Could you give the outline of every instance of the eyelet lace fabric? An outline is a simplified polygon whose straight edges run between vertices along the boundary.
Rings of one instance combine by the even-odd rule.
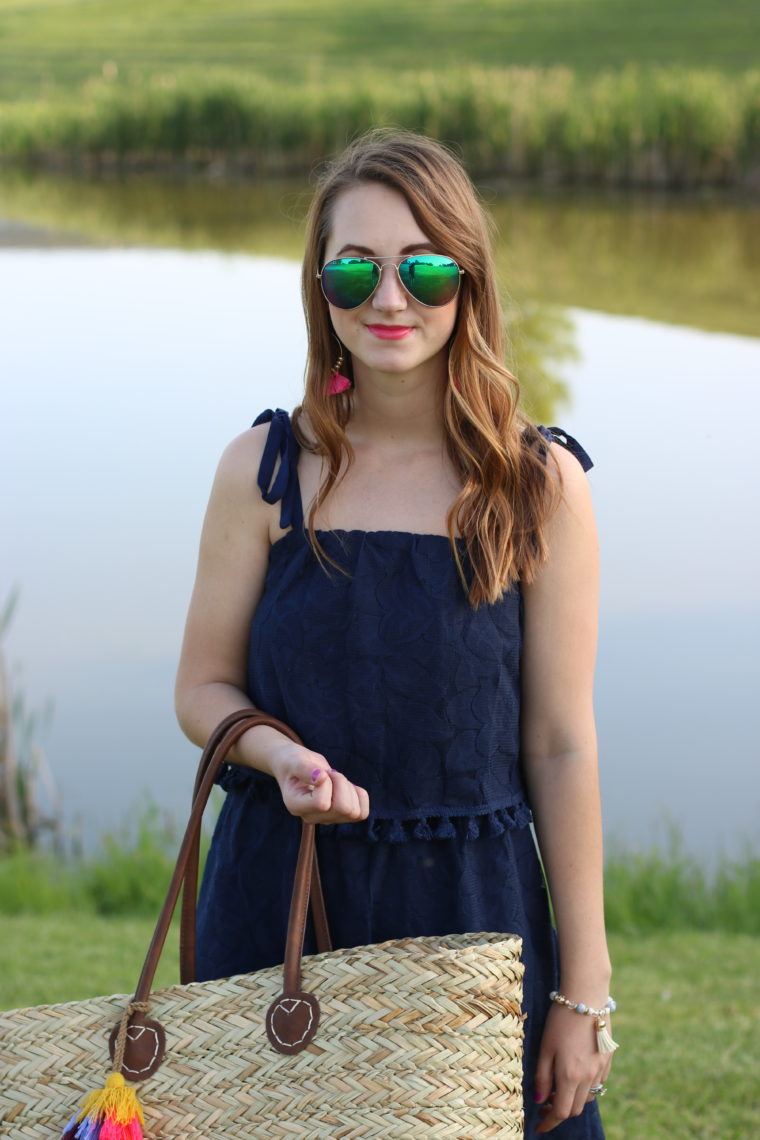
[[[319,535],[325,551],[343,569],[326,572],[318,563],[303,532],[292,530],[273,547],[266,583],[251,630],[248,684],[253,703],[292,725],[309,747],[328,758],[331,766],[368,791],[372,815],[361,824],[336,825],[337,834],[399,842],[413,835],[477,837],[482,829],[527,825],[530,818],[519,766],[519,671],[522,601],[518,590],[511,591],[498,605],[473,610],[459,581],[447,537],[391,532],[326,532]],[[233,778],[260,782],[263,777],[246,769]]]
[[[541,868],[529,825],[531,814],[520,767],[520,668],[524,605],[519,587],[511,590],[496,604],[472,610],[458,577],[448,537],[393,531],[320,531],[320,543],[344,572],[319,566],[305,533],[298,475],[298,447],[285,411],[265,412],[256,422],[271,424],[257,483],[267,503],[279,502],[281,528],[291,528],[272,548],[264,589],[249,632],[248,689],[253,704],[291,724],[307,745],[369,794],[371,810],[368,820],[317,827],[317,853],[334,946],[366,945],[397,938],[483,930],[514,932],[523,938],[525,1036],[525,1131],[530,1134],[537,1121],[532,1082],[551,990],[558,986],[556,949]],[[198,978],[217,978],[281,963],[301,822],[286,811],[277,782],[267,774],[228,764],[218,780],[227,793],[214,833],[199,898],[197,940]],[[554,1130],[558,1140],[604,1140],[596,1103]],[[591,462],[576,442],[554,427],[541,435],[570,449],[584,466]],[[316,952],[313,930],[309,922],[304,953]]]
[[[291,530],[273,546],[264,591],[252,624],[247,685],[253,703],[292,725],[309,747],[328,758],[331,766],[370,793],[371,817],[360,823],[330,825],[337,836],[395,843],[416,839],[474,839],[529,825],[531,817],[520,770],[520,660],[522,641],[522,598],[516,586],[497,603],[472,609],[459,579],[447,536],[392,531],[320,531],[322,547],[341,570],[320,566],[305,535],[297,468],[299,450],[287,412],[265,411],[255,422],[270,424],[257,482],[266,502],[281,502],[280,525]],[[272,779],[252,770],[229,767],[219,780],[225,788],[249,789],[252,794],[266,795]],[[577,443],[556,427],[542,430],[541,434],[570,448],[587,467],[591,462]]]

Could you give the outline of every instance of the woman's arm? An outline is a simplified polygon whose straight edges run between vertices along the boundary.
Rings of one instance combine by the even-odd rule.
[[[216,473],[202,531],[196,578],[188,613],[175,690],[175,704],[179,722],[186,735],[202,748],[216,725],[231,711],[252,705],[245,692],[247,644],[252,618],[263,589],[270,548],[271,509],[263,500],[256,485],[256,474],[266,436],[266,428],[253,428],[232,441],[223,454]],[[247,740],[245,747],[238,746],[237,760],[267,772],[266,756],[256,757]],[[246,737],[264,736],[252,731]]]
[[[196,579],[190,603],[175,690],[176,713],[182,729],[197,745],[204,746],[214,728],[228,713],[253,705],[246,692],[247,656],[251,623],[263,590],[272,542],[283,533],[278,526],[279,505],[265,504],[258,489],[256,478],[269,425],[261,425],[238,436],[224,452],[215,477],[203,527]],[[246,732],[235,747],[234,762],[266,772],[277,779],[288,811],[310,822],[336,822],[366,818],[369,809],[366,791],[355,787],[342,775],[332,771],[326,758],[294,743],[271,727],[259,726]]]
[[[549,558],[532,585],[524,589],[525,613],[523,664],[522,735],[523,764],[540,849],[556,919],[560,956],[560,991],[571,999],[599,1009],[607,1003],[611,970],[604,929],[602,843],[595,729],[592,696],[597,629],[598,587],[598,549],[589,485],[579,463],[558,444],[549,448],[563,476],[563,498],[548,526]],[[545,1133],[569,1116],[581,1112],[592,1084],[602,1083],[609,1070],[610,1056],[597,1052],[593,1020],[553,1004],[547,1020],[536,1075],[537,1097],[545,1102],[555,1089],[539,1130]]]

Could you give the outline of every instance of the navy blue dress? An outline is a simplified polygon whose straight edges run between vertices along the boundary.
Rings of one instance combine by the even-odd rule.
[[[326,756],[331,766],[368,791],[371,811],[367,821],[317,827],[317,850],[328,916],[336,949],[404,937],[493,930],[519,934],[523,940],[525,1037],[525,1131],[529,1136],[537,1120],[532,1080],[551,990],[557,986],[556,940],[550,921],[547,895],[530,827],[531,814],[520,770],[519,729],[522,598],[516,586],[495,604],[472,609],[463,590],[447,537],[392,531],[320,531],[320,543],[341,569],[321,568],[305,534],[297,467],[299,450],[286,412],[265,412],[256,422],[271,422],[257,483],[266,501],[281,503],[280,526],[293,528],[272,546],[264,590],[251,626],[247,690],[254,705],[290,724],[310,748]],[[227,793],[214,833],[199,898],[197,939],[199,980],[247,972],[281,963],[301,824],[285,810],[276,780],[266,774],[229,764],[218,780]],[[561,1140],[604,1140],[597,1107],[595,1103],[551,1133]],[[592,463],[577,443],[554,428],[543,432],[572,450],[586,470]],[[317,951],[310,925],[304,953]]]

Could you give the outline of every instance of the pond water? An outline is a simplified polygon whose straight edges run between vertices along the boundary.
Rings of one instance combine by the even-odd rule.
[[[171,690],[203,511],[218,454],[266,406],[292,407],[299,400],[304,348],[293,219],[282,224],[281,256],[268,246],[265,221],[252,222],[238,251],[147,247],[149,241],[181,246],[177,233],[150,236],[149,219],[126,212],[125,230],[136,244],[118,248],[114,221],[95,208],[89,231],[82,199],[70,229],[43,199],[64,193],[55,184],[29,185],[25,227],[22,191],[15,182],[0,207],[6,221],[0,259],[2,413],[1,600],[17,582],[23,594],[6,643],[29,705],[54,701],[54,714],[42,740],[63,793],[67,822],[79,819],[87,841],[125,817],[143,793],[181,817],[187,804],[196,754],[173,723]],[[557,296],[535,284],[518,298],[528,332],[521,344],[536,406],[579,437],[597,463],[591,475],[603,548],[602,622],[597,687],[606,835],[628,845],[648,844],[667,818],[679,826],[690,849],[704,856],[758,840],[760,714],[756,695],[760,605],[757,481],[750,431],[760,412],[760,340],[736,333],[749,327],[752,298],[745,296],[730,322],[721,299],[711,308],[710,331],[636,317],[586,308],[589,285],[566,283],[568,309],[545,308]],[[541,203],[521,201],[509,217],[531,217],[538,231]],[[198,206],[203,243],[213,247],[214,220]],[[723,233],[742,233],[747,207],[730,223],[723,207]],[[98,203],[107,199],[108,187],[83,188]],[[230,210],[240,201],[240,188],[230,188]],[[733,253],[746,261],[747,249],[736,239]],[[621,237],[617,244],[630,257],[631,240]],[[662,276],[672,279],[677,269],[667,261]],[[623,235],[626,211],[615,203]]]

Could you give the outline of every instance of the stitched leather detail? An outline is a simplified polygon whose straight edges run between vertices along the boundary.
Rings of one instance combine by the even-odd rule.
[[[268,1009],[266,1017],[266,1028],[268,1039],[276,1051],[286,1054],[295,1054],[306,1048],[312,1039],[318,1027],[320,1015],[319,1003],[314,995],[301,991],[296,993],[284,994],[277,998]]]
[[[160,1023],[140,1013],[135,1013],[130,1020],[127,1035],[124,1060],[121,1070],[123,1076],[131,1081],[144,1080],[155,1072],[163,1061],[166,1049],[165,1031]],[[114,1027],[109,1039],[109,1054],[113,1060],[119,1024]]]

